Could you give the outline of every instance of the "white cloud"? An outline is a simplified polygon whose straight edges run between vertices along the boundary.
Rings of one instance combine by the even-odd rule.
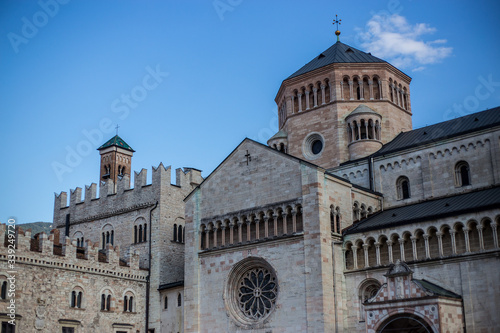
[[[422,36],[426,34],[432,34],[437,30],[425,23],[420,23],[413,25],[409,24],[405,17],[395,14],[390,16],[374,15],[367,23],[365,31],[358,32],[358,36],[361,41],[361,45],[365,51],[370,52],[374,55],[388,61],[395,66],[401,68],[413,68],[413,71],[420,71],[424,69],[424,65],[436,63],[451,55],[453,49],[444,45],[448,42],[443,39],[439,39],[428,41],[424,41]]]

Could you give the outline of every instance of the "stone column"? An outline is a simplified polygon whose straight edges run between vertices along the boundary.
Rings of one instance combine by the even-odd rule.
[[[251,240],[251,222],[248,218],[246,221],[247,233],[247,242],[250,242]]]
[[[392,100],[390,101],[393,102],[395,104],[397,104],[396,99],[397,101],[396,97],[397,98],[395,89],[394,84],[391,83],[390,85],[391,89]]]
[[[274,237],[278,237],[278,216],[277,214],[273,214],[272,216],[273,220],[273,235]]]
[[[323,84],[321,85],[322,95],[322,105],[325,104],[326,104],[325,99],[325,90],[326,86]]]
[[[234,222],[230,222],[229,224],[230,230],[230,244],[233,245],[234,243]]]
[[[226,226],[222,225],[221,228],[222,235],[221,236],[222,246],[225,246],[225,234]]]
[[[483,235],[482,230],[483,232],[483,228],[482,226],[478,224],[476,227],[478,231],[480,247],[480,251],[484,251],[484,242]]]
[[[293,94],[291,97],[291,110],[293,115],[295,113],[295,109],[294,104],[295,97]]]
[[[309,101],[310,91],[308,90],[305,91],[306,97],[306,110],[309,110],[310,108],[310,103]]]
[[[361,127],[360,122],[357,122],[358,137],[357,141],[358,140],[361,140],[361,134],[360,127],[360,125]]]
[[[315,87],[313,88],[313,92],[314,96],[313,97],[314,107],[317,107],[318,106],[317,97],[317,90],[319,90]]]
[[[350,99],[350,100],[354,100],[353,89],[353,82],[354,81],[350,80],[347,82],[349,83]]]
[[[237,224],[238,226],[238,243],[242,243],[243,239],[242,241],[242,228],[243,222],[242,224],[241,220],[238,220]]]
[[[342,80],[340,83],[340,89],[341,93],[340,94],[341,100],[344,100],[345,96],[344,98],[344,83]]]
[[[410,237],[412,243],[413,259],[415,261],[419,260],[418,259],[417,250],[416,245],[417,237],[413,236]]]
[[[381,265],[380,250],[381,243],[377,242],[375,243],[376,251],[376,265],[379,266]]]
[[[400,245],[401,261],[405,262],[406,261],[405,256],[405,251],[404,246],[405,240],[401,238],[398,240]]]
[[[370,246],[368,244],[364,244],[363,246],[364,252],[364,262],[365,268],[368,267],[369,267],[369,263],[368,250]]]
[[[368,82],[369,86],[369,99],[372,100],[374,99],[373,86],[373,80],[369,80]]]
[[[256,226],[256,240],[259,240],[260,238],[260,220],[258,218],[254,218],[254,222]]]
[[[392,263],[394,262],[393,257],[392,247],[393,243],[391,240],[388,240],[386,241],[388,248],[389,262]]]
[[[342,248],[344,265],[342,266],[344,266],[344,270],[347,270],[347,259],[346,254],[347,250],[344,248]]]
[[[353,252],[353,261],[354,269],[358,269],[357,256],[357,247],[354,247],[352,248]]]
[[[358,84],[360,91],[360,100],[364,100],[364,80],[363,82],[362,80],[360,84],[358,80]]]
[[[328,84],[330,92],[330,101],[331,103],[334,99],[334,85],[330,82],[328,82]]]
[[[293,233],[295,234],[297,232],[296,223],[296,215],[297,211],[296,210],[292,210],[291,212],[292,216],[292,223]]]
[[[213,248],[216,248],[217,246],[217,231],[218,229],[216,225],[214,223],[213,228]]]
[[[438,244],[439,256],[441,259],[444,255],[443,247],[442,238],[444,234],[441,232],[437,232],[436,235],[438,238]]]
[[[455,255],[457,254],[456,249],[456,241],[455,237],[456,231],[452,229],[449,231],[451,237],[452,249],[452,254]]]
[[[463,228],[464,235],[465,241],[466,253],[470,253],[471,252],[470,249],[469,232],[471,230],[468,228]]]
[[[423,235],[423,236],[425,244],[426,259],[430,259],[431,258],[430,256],[429,239],[430,235],[426,234]]]
[[[302,102],[301,104],[302,98],[302,93],[298,93],[298,104],[299,108],[298,112],[301,112],[302,110]]]
[[[205,249],[209,249],[209,234],[210,228],[207,227],[205,230],[206,241],[205,242]]]
[[[264,219],[264,221],[265,239],[269,238],[268,222],[269,218],[270,217],[266,216],[262,219]]]
[[[282,214],[283,228],[283,232],[285,235],[288,234],[287,225],[287,218],[288,214],[286,212],[284,208]]]
[[[492,229],[493,238],[494,244],[494,248],[497,249],[499,248],[498,238],[497,231],[497,223],[491,221],[490,226]]]

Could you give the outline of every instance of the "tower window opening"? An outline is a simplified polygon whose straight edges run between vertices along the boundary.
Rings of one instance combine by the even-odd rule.
[[[320,140],[315,140],[312,144],[312,150],[313,154],[317,155],[318,154],[322,151],[323,145],[322,141]]]

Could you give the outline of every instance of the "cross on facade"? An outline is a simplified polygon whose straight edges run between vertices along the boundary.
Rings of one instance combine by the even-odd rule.
[[[249,165],[249,161],[251,161],[251,156],[248,151],[249,150],[246,150],[246,154],[245,156],[247,160],[246,161],[247,165]]]

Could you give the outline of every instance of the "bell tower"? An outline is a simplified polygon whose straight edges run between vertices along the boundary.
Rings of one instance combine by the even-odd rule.
[[[412,129],[410,94],[409,86],[411,81],[409,76],[385,61],[341,42],[338,27],[340,20],[336,19],[337,28],[335,32],[337,42],[283,81],[275,99],[278,106],[279,120],[279,132],[268,140],[269,146],[328,169],[350,160],[360,159],[373,154],[402,131],[408,131]]]
[[[117,135],[116,135],[98,148],[101,156],[100,171],[100,181],[106,181],[109,179],[113,180],[114,184],[117,184],[117,181],[122,179],[125,175],[129,175],[129,184],[130,186],[131,161],[134,151],[124,140]]]

